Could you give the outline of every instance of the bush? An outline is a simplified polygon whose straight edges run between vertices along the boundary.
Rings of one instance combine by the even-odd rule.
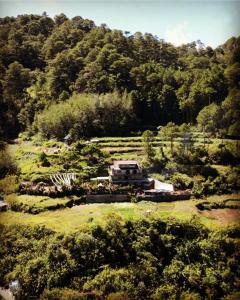
[[[202,165],[207,159],[207,151],[203,149],[195,148],[192,147],[191,151],[182,151],[184,150],[180,147],[177,148],[177,149],[173,151],[173,158],[176,162],[180,164],[193,165]]]
[[[18,172],[18,168],[15,161],[14,160],[7,149],[2,149],[4,150],[0,150],[0,179],[5,177],[7,175],[12,175],[17,173]]]
[[[83,288],[85,291],[98,290],[102,292],[105,295],[116,292],[122,292],[126,291],[131,293],[132,294],[134,290],[134,286],[131,282],[131,272],[128,271],[130,270],[124,269],[120,269],[116,270],[107,268],[106,269],[99,273],[93,280],[89,281],[85,284]]]
[[[152,298],[153,300],[166,299],[178,299],[178,297],[179,293],[175,285],[167,284],[165,284],[155,290],[154,295],[153,293]]]
[[[230,165],[235,164],[239,161],[237,159],[230,150],[225,147],[225,145],[221,144],[219,145],[220,149],[217,150],[210,155],[210,159],[211,163],[216,164]]]
[[[40,298],[40,300],[103,300],[103,297],[97,292],[86,292],[88,293],[81,292],[74,290],[66,288],[62,289],[58,288],[55,288],[51,290],[46,289],[43,293]]]
[[[172,181],[172,182],[177,189],[187,189],[192,187],[193,185],[193,179],[187,175],[185,174],[175,172],[171,179]]]
[[[122,292],[118,292],[116,293],[112,293],[107,296],[106,300],[131,300],[134,298],[132,298],[126,293]]]
[[[103,135],[121,135],[129,128],[133,127],[135,118],[130,97],[126,94],[122,95],[116,93],[101,95],[82,95],[75,94],[67,101],[52,105],[35,117],[34,128],[46,138],[56,138],[59,140],[63,140],[66,135],[70,133],[73,141],[83,137],[87,137]]]
[[[14,193],[18,190],[19,186],[18,181],[18,177],[15,175],[10,175],[0,180],[0,193],[7,194],[5,195],[9,194]]]
[[[50,166],[50,162],[48,161],[47,156],[45,152],[41,152],[39,155],[39,160],[42,166],[44,167],[48,167]]]
[[[206,178],[210,177],[215,178],[219,175],[218,170],[210,165],[204,165],[206,166],[201,166],[201,168],[199,168],[199,175],[200,175]]]
[[[195,181],[192,189],[192,195],[197,198],[200,198],[205,195],[205,189],[204,185],[202,181]]]
[[[235,191],[240,190],[240,170],[236,168],[232,168],[226,176],[226,182],[228,186],[228,187],[231,191]]]

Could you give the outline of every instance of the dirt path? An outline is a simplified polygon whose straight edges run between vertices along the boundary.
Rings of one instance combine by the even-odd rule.
[[[9,289],[0,288],[0,295],[6,300],[15,300],[15,298]]]

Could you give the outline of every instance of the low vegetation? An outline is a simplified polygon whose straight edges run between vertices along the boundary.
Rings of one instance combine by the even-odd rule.
[[[199,200],[191,200],[168,202],[159,202],[143,201],[136,203],[115,203],[105,204],[107,203],[84,204],[84,198],[71,198],[67,197],[63,198],[53,198],[37,196],[26,196],[28,195],[15,196],[11,195],[7,199],[10,205],[13,201],[13,211],[1,212],[0,224],[8,226],[20,224],[25,225],[36,225],[41,224],[52,230],[62,233],[70,233],[75,232],[80,229],[84,230],[94,225],[99,225],[104,226],[107,220],[113,216],[117,216],[121,219],[127,221],[138,220],[144,218],[167,220],[169,218],[174,218],[178,220],[190,220],[196,217],[200,223],[211,229],[218,228],[224,226],[238,223],[238,219],[232,218],[229,214],[228,221],[223,224],[217,219],[208,217],[201,213],[201,207],[206,203],[214,207],[214,203],[218,204],[218,208],[224,207],[225,203],[232,206],[231,202],[233,198],[235,202],[233,207],[236,208],[236,204],[240,199],[239,194],[223,195],[218,200],[218,196],[213,196]]]
[[[183,297],[216,299],[236,294],[239,290],[239,229],[233,227],[217,232],[210,231],[195,220],[186,222],[173,220],[164,221],[157,219],[150,220],[144,219],[136,221],[123,221],[116,217],[111,216],[104,226],[94,226],[90,229],[72,234],[57,234],[50,230],[42,227],[32,227],[20,226],[0,227],[1,239],[4,243],[1,251],[2,255],[0,277],[2,285],[10,280],[18,279],[20,288],[17,292],[22,298],[34,296],[44,299],[55,299],[60,295],[61,299],[68,297],[73,297],[72,299],[113,299],[130,299],[158,299]]]
[[[10,207],[12,211],[21,212],[32,214],[38,214],[45,211],[61,209],[63,208],[70,207],[81,204],[81,203],[85,203],[85,197],[80,198],[82,197],[75,198],[77,197],[52,198],[44,196],[41,196],[19,195],[12,194],[6,197],[6,201]]]

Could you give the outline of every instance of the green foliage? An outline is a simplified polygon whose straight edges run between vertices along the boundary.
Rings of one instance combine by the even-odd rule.
[[[170,140],[174,138],[175,137],[179,136],[179,126],[171,122],[170,121],[167,125],[160,128],[159,135],[161,137],[165,139],[163,140]]]
[[[93,144],[90,144],[86,146],[81,150],[81,154],[87,157],[90,162],[92,163],[96,163],[100,157],[101,158],[105,156],[104,155],[103,153],[97,145]]]
[[[178,188],[179,189],[184,189],[182,190],[189,188],[191,188],[193,184],[193,179],[188,176],[185,174],[177,173],[177,172],[173,174],[172,178],[171,178],[174,185],[174,187]]]
[[[12,62],[14,63],[9,64],[6,70],[5,75],[2,79],[1,83],[2,95],[0,98],[1,108],[0,117],[0,129],[5,137],[14,137],[19,130],[20,126],[17,116],[24,105],[27,97],[26,88],[30,85],[31,81],[31,77],[30,70],[23,67],[23,65],[16,61]]]
[[[155,152],[153,148],[153,143],[154,137],[153,133],[149,130],[145,130],[142,135],[144,151],[146,156],[147,161],[150,163],[152,162],[155,154]]]
[[[53,288],[55,289],[47,290],[49,289],[44,290],[43,294],[41,295],[40,300],[60,300],[58,299],[65,300],[101,300],[104,298],[97,292],[78,292],[78,291],[66,288],[61,288],[63,289],[57,288]]]
[[[152,298],[153,300],[164,299],[170,299],[174,300],[178,298],[179,293],[177,289],[176,291],[176,286],[174,285],[169,284],[165,284],[163,285],[162,285],[158,288],[157,288],[152,296]]]
[[[35,123],[35,127],[43,136],[47,138],[51,137],[55,138],[62,139],[70,132],[74,139],[96,135],[115,134],[123,134],[127,127],[130,126],[134,119],[134,114],[132,110],[130,96],[125,94],[121,96],[121,95],[114,93],[100,96],[94,95],[79,95],[75,94],[68,102],[56,104],[52,105],[37,117]]]
[[[129,282],[132,275],[130,270],[124,269],[119,269],[117,270],[106,268],[96,276],[94,278],[92,281],[88,281],[82,288],[86,291],[98,290],[100,291],[105,295],[115,292],[119,291],[123,292],[126,291],[131,294],[133,293],[134,289],[134,285]]]
[[[111,94],[117,90],[121,95],[126,91],[131,94],[132,102],[132,112],[143,125],[160,126],[170,122],[178,124],[185,122],[195,123],[197,117],[204,107],[209,106],[212,113],[204,113],[205,117],[214,114],[214,120],[209,120],[207,126],[216,133],[216,129],[229,134],[236,133],[236,123],[239,118],[239,105],[236,99],[239,92],[239,38],[233,37],[220,47],[215,49],[209,47],[203,48],[201,42],[195,42],[176,47],[148,33],[143,34],[137,31],[134,35],[129,35],[119,30],[111,30],[106,25],[96,26],[93,21],[77,16],[69,20],[63,13],[52,19],[45,14],[41,15],[24,15],[14,17],[6,17],[1,19],[1,30],[0,71],[1,90],[0,103],[2,109],[0,113],[0,134],[8,138],[14,137],[23,130],[28,130],[29,135],[33,134],[31,125],[38,114],[48,107],[64,120],[65,127],[59,130],[58,135],[62,136],[68,134],[69,129],[73,129],[71,134],[75,135],[74,140],[83,135],[81,129],[85,134],[86,128],[82,129],[82,125],[91,125],[88,121],[73,128],[67,123],[66,116],[71,117],[68,113],[70,109],[64,106],[68,112],[60,114],[57,107],[51,107],[52,103],[59,102],[65,103],[74,93],[81,94],[85,93],[94,94]],[[112,125],[111,117],[107,126],[107,116],[118,117],[117,113],[113,114],[118,108],[110,109],[107,105],[114,107],[110,98],[100,112],[103,118],[97,119],[99,127],[104,134],[112,135],[117,130],[122,136],[127,131],[139,129],[124,119],[125,110],[117,121],[126,125],[117,127]],[[216,104],[223,112],[223,123],[216,119],[217,112],[212,108]],[[128,101],[123,97],[124,105],[128,106]],[[76,120],[69,118],[69,124]],[[97,135],[90,130],[90,136]],[[87,115],[88,111],[82,113]]]
[[[154,219],[150,220],[144,219],[133,222],[129,221],[124,222],[111,215],[105,227],[95,226],[88,230],[71,234],[60,235],[41,227],[12,226],[0,228],[2,245],[1,254],[0,283],[4,284],[9,280],[18,279],[20,284],[20,294],[23,299],[33,296],[43,299],[142,299],[150,298],[155,299],[200,299],[208,297],[213,298],[224,298],[238,292],[239,270],[238,258],[239,254],[239,229],[234,227],[220,231],[210,232],[195,220],[188,222],[178,222],[174,220],[163,221]]]
[[[219,144],[218,149],[210,154],[210,161],[214,164],[230,165],[234,165],[237,164],[238,160],[238,158],[232,151],[227,148],[225,144]]]
[[[19,212],[23,212],[31,214],[38,214],[45,211],[51,211],[59,209],[61,209],[69,207],[69,208],[77,204],[77,205],[81,204],[85,202],[85,197],[81,197],[77,198],[72,197],[66,198],[67,197],[57,198],[51,198],[47,196],[27,195],[21,195],[11,194],[6,197],[6,201],[9,205],[13,211]]]
[[[18,172],[18,168],[16,163],[12,156],[8,150],[9,149],[0,149],[0,178],[3,178],[7,175],[12,175],[17,173]]]
[[[51,166],[50,165],[49,160],[48,162],[47,156],[45,152],[41,152],[39,155],[39,160],[42,166],[47,167]]]
[[[214,103],[204,107],[199,113],[197,117],[197,120],[198,124],[204,132],[210,132],[215,135],[217,131],[221,128],[221,117],[223,112],[222,111],[221,107]]]
[[[221,202],[219,200],[218,202],[210,201],[212,202],[206,201],[202,202],[196,205],[197,208],[201,210],[221,209],[227,208],[234,209],[238,209],[240,206],[240,202],[236,200],[232,199],[227,199]]]
[[[15,175],[10,175],[0,180],[0,194],[2,193],[6,195],[9,194],[14,193],[18,190],[19,186],[18,181],[18,177]]]

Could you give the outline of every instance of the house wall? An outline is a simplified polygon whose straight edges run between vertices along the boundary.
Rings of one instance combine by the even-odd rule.
[[[120,175],[115,175],[111,176],[111,178],[113,181],[116,180],[139,180],[143,179],[143,175],[141,174],[132,174],[126,175],[128,174],[124,175],[126,174],[118,174]]]

